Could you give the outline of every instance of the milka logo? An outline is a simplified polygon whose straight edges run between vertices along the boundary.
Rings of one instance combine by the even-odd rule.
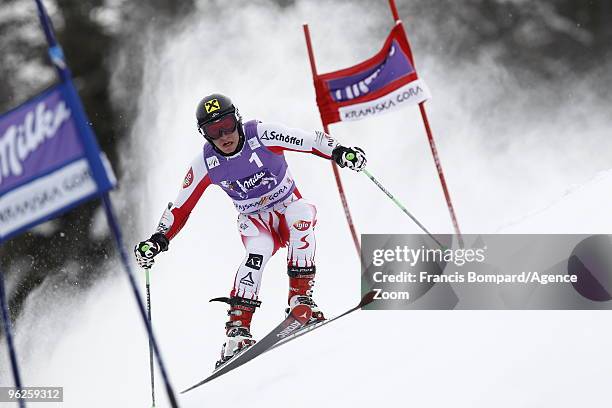
[[[278,184],[277,178],[266,169],[261,171],[239,180],[231,181],[225,180],[220,182],[221,186],[226,189],[236,192],[242,198],[246,198],[245,194],[254,189],[260,186],[266,186],[269,191]]]
[[[245,190],[251,189],[257,186],[261,180],[267,173],[266,171],[262,171],[253,175],[249,178],[243,181],[241,187]],[[240,185],[240,181],[237,181],[239,185]]]
[[[368,76],[357,82],[346,85],[343,84],[341,88],[331,90],[334,98],[337,102],[341,102],[354,99],[379,89],[392,81],[414,72],[414,70],[399,46],[395,39],[393,40],[386,59],[371,73]],[[396,70],[397,64],[401,64],[403,59],[408,66],[406,72]],[[384,77],[376,83],[373,83],[384,71],[392,76],[388,79]],[[387,64],[392,66],[387,68]]]
[[[62,124],[70,118],[71,113],[62,100],[57,105],[54,111],[47,110],[44,102],[38,103],[34,109],[26,114],[23,123],[11,125],[0,138],[0,185],[4,179],[12,175],[17,176],[23,174],[23,162],[47,140],[53,138]]]
[[[350,100],[366,94],[370,92],[369,85],[378,77],[384,66],[384,64],[379,67],[372,73],[364,79],[359,81],[358,83],[352,84],[347,86],[342,89],[335,90],[335,98],[338,103],[345,100]],[[391,53],[394,53],[394,47],[391,48]]]

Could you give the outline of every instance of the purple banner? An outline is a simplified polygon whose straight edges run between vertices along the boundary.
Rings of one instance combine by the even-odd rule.
[[[64,98],[64,85],[60,84],[51,88],[42,94],[0,117],[0,196],[26,183],[49,173],[72,161],[84,156],[84,151],[78,135],[76,126],[69,107]]]
[[[402,25],[396,24],[385,41],[380,51],[370,58],[355,65],[335,71],[315,76],[315,83],[317,102],[323,123],[327,125],[341,121],[359,120],[371,116],[390,111],[399,107],[417,104],[429,98],[429,94],[416,72],[409,44]]]
[[[337,102],[353,99],[378,90],[397,80],[414,73],[415,71],[407,56],[403,51],[395,39],[392,42],[385,59],[379,62],[378,65],[372,66],[360,72],[340,78],[328,80],[327,82],[332,98]]]

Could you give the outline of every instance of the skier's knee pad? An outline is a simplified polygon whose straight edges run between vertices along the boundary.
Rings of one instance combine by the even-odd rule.
[[[304,199],[300,199],[289,204],[284,213],[285,219],[289,228],[290,229],[295,228],[302,231],[313,228],[316,223],[316,207]]]

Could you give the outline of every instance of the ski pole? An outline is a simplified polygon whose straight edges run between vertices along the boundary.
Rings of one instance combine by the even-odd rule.
[[[8,305],[8,299],[6,292],[4,281],[4,274],[0,270],[0,306],[4,332],[6,339],[15,386],[16,389],[21,393],[23,387],[22,386],[18,363],[13,340],[12,325]],[[25,408],[25,400],[21,398],[18,398],[18,403],[20,408]]]
[[[150,370],[151,386],[152,408],[155,408],[155,401],[154,378],[154,370],[153,349],[151,339],[149,336],[149,350]],[[149,324],[152,326],[151,304],[150,287],[150,272],[149,268],[145,268],[146,276],[146,284],[147,304],[147,308]]]
[[[439,245],[442,250],[447,248],[439,242],[411,213],[381,184],[370,172],[363,168],[362,172],[376,185],[407,215],[424,231],[427,235]]]

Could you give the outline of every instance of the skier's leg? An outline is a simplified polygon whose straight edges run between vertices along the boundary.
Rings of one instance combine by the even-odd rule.
[[[231,304],[228,312],[229,320],[226,324],[226,341],[222,349],[221,358],[217,363],[217,367],[228,360],[237,352],[255,343],[250,332],[251,321],[256,308],[259,307],[258,294],[261,282],[262,274],[266,264],[277,248],[277,244],[272,233],[273,227],[263,220],[269,219],[256,216],[239,215],[238,220],[238,227],[246,252],[244,257],[236,273],[232,289],[229,298],[222,298],[218,299]]]
[[[230,296],[235,296],[250,299],[257,300],[264,268],[271,256],[275,253],[278,248],[278,244],[273,232],[273,220],[265,213],[261,215],[240,215],[238,218],[238,227],[245,249],[245,255],[236,273],[232,290]]]
[[[324,320],[324,316],[312,299],[315,274],[316,274],[315,255],[316,248],[315,227],[317,221],[315,206],[303,199],[289,203],[284,213],[284,219],[288,236],[288,248],[287,259],[289,282],[288,304],[291,308],[298,304],[309,304],[313,311],[313,320]]]

